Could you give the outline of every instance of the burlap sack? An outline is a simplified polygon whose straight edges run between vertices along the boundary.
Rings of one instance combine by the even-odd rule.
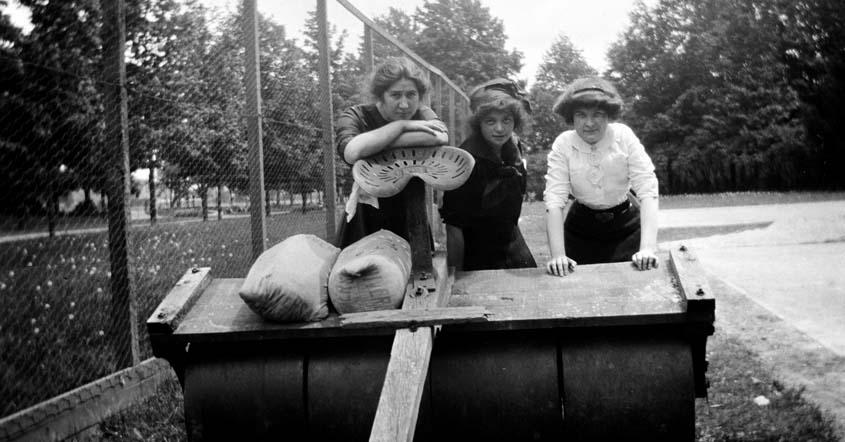
[[[394,309],[401,307],[411,270],[411,252],[409,242],[392,232],[385,230],[380,230],[365,237],[343,249],[337,259],[329,277],[329,296],[336,310],[341,313],[348,313],[379,310]]]
[[[279,322],[316,321],[325,318],[328,314],[328,302],[327,284],[329,273],[339,253],[340,249],[313,235],[307,234],[300,234],[289,237],[280,243],[263,252],[256,260],[250,269],[239,292],[240,296],[251,309],[266,319]]]

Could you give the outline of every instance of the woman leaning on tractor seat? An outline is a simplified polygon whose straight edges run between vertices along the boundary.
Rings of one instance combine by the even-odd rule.
[[[374,99],[373,103],[351,106],[338,117],[336,124],[336,146],[338,154],[350,165],[361,159],[369,157],[391,147],[410,146],[440,146],[448,143],[448,133],[445,125],[430,108],[421,104],[421,100],[429,90],[429,84],[423,72],[410,61],[403,58],[390,58],[376,67],[368,83],[368,91]],[[346,211],[352,215],[350,219],[340,224],[336,246],[343,247],[381,229],[387,229],[408,240],[402,195],[376,199],[370,195],[357,194],[354,190]],[[365,200],[377,205],[378,209],[370,204],[364,204]]]
[[[574,80],[558,99],[553,108],[574,129],[563,132],[555,140],[548,156],[548,167],[544,197],[547,210],[547,232],[551,257],[547,264],[548,273],[562,277],[574,270],[576,264],[631,261],[640,271],[657,267],[656,249],[657,243],[658,183],[651,159],[632,130],[622,123],[615,122],[621,112],[622,101],[614,86],[602,78],[590,77]],[[627,195],[632,188],[639,200],[640,207],[630,204]],[[571,195],[575,199],[564,221],[564,208]]]

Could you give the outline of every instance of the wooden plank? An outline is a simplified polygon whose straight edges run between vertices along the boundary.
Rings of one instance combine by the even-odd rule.
[[[686,304],[686,312],[694,314],[714,315],[715,307],[715,299],[700,262],[695,255],[686,246],[670,249],[670,259],[679,287],[679,291]]]
[[[370,441],[413,441],[419,409],[432,352],[435,327],[422,327],[414,330],[402,329],[396,331],[384,383],[370,436]],[[425,187],[421,180],[414,177],[405,189],[405,207],[412,251],[412,269],[411,280],[403,302],[402,310],[412,310],[433,308],[445,305],[451,292],[452,279],[448,272],[445,253],[440,252],[432,256],[430,232],[426,218]]]
[[[0,419],[0,441],[36,441],[67,440],[130,406],[155,394],[162,382],[172,375],[166,362],[157,358],[151,358],[136,366],[125,369],[8,416]]]
[[[175,331],[181,321],[204,291],[211,281],[209,267],[189,269],[175,285],[146,322],[149,334],[169,334]]]
[[[421,309],[395,310],[387,310],[368,312],[344,314],[339,317],[341,326],[345,328],[373,328],[377,327],[404,328],[414,329],[426,326],[486,321],[491,313],[482,307],[472,306],[464,307],[438,307]]]
[[[412,278],[425,279],[432,271],[432,250],[429,226],[426,209],[425,184],[419,177],[413,177],[402,192],[402,199],[405,206],[405,214],[411,249],[412,267]]]
[[[390,359],[371,434],[369,440],[378,442],[413,441],[415,429],[432,350],[434,337],[432,327],[424,327],[412,331],[408,329],[397,330],[394,339]]]

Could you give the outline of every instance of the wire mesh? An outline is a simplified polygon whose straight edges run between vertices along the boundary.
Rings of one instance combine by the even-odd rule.
[[[18,41],[0,40],[0,65],[8,75],[0,85],[0,276],[0,416],[5,416],[119,370],[109,325],[112,313],[106,189],[112,153],[103,112],[103,85],[96,45],[87,48],[79,18],[72,9],[48,11],[56,18],[76,23],[53,35],[36,26]],[[211,267],[212,277],[244,277],[251,263],[249,179],[244,88],[243,33],[238,1],[231,0],[221,9],[207,10],[189,2],[167,10],[169,2],[150,2],[138,17],[146,19],[144,27],[128,21],[126,57],[130,170],[128,249],[130,288],[136,302],[141,360],[152,355],[143,323],[184,272],[191,267]],[[263,14],[259,26],[260,66],[266,218],[269,246],[299,232],[325,237],[323,162],[316,45],[287,35],[285,29]],[[333,62],[332,102],[335,113],[363,100],[360,89],[367,70],[359,55],[340,55]],[[463,139],[460,124],[468,109],[462,94],[432,73],[431,106],[453,130],[455,146]],[[352,184],[349,168],[343,161],[336,161],[338,207],[342,208]],[[375,62],[396,52],[374,52]]]

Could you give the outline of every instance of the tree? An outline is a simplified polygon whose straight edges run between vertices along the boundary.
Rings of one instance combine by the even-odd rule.
[[[9,16],[5,14],[0,14],[0,165],[0,186],[7,191],[0,193],[0,206],[6,212],[24,216],[27,206],[26,185],[29,181],[28,170],[34,160],[28,147],[28,132],[17,129],[19,127],[33,127],[32,113],[27,109],[29,104],[21,93],[25,84],[25,68],[21,55],[24,37],[20,29],[13,25]],[[0,0],[0,6],[5,8],[8,4],[6,0]],[[21,223],[25,222],[21,217]]]
[[[776,8],[779,20],[776,24],[780,37],[779,44],[790,82],[805,105],[802,110],[806,131],[810,140],[820,146],[821,167],[819,176],[822,186],[841,188],[845,187],[845,176],[841,172],[845,159],[845,140],[839,127],[845,119],[845,109],[841,104],[845,98],[845,31],[845,3],[835,0],[780,0],[769,7]]]
[[[15,112],[8,121],[4,121],[1,139],[5,140],[4,145],[13,147],[20,158],[26,158],[28,165],[16,177],[12,188],[7,190],[21,201],[18,207],[34,207],[46,210],[52,235],[58,210],[58,200],[62,195],[83,183],[103,182],[101,127],[100,119],[101,103],[95,80],[100,67],[99,4],[94,0],[85,0],[73,2],[44,2],[33,0],[20,0],[21,5],[28,7],[31,13],[32,30],[27,37],[18,40],[19,47],[14,50],[20,58],[23,76],[16,85],[17,89],[10,100]]]
[[[437,67],[464,89],[468,90],[473,86],[495,77],[514,77],[521,70],[523,54],[518,50],[506,51],[505,44],[507,39],[501,19],[491,16],[489,8],[483,6],[479,0],[439,0],[425,2],[422,7],[417,8],[413,17],[420,29],[419,36],[410,48],[431,64]]]
[[[781,29],[782,11],[766,2],[754,0],[719,0],[695,1],[663,0],[651,9],[640,3],[631,16],[632,25],[610,49],[611,74],[630,103],[630,109],[625,118],[635,129],[654,159],[663,191],[676,192],[752,189],[780,189],[814,185],[814,179],[809,171],[817,167],[814,144],[808,140],[800,118],[801,102],[786,73]]]
[[[595,75],[596,71],[585,60],[581,51],[576,48],[565,34],[559,34],[549,49],[545,53],[530,91],[530,97],[533,109],[533,132],[529,138],[529,144],[536,148],[547,150],[551,148],[552,143],[563,127],[563,119],[552,112],[553,103],[567,84],[576,79],[584,76]]]
[[[392,7],[390,7],[386,13],[373,19],[375,23],[408,48],[412,48],[417,40],[421,32],[420,26],[412,16],[408,15],[405,11]],[[374,33],[373,38],[373,45],[374,59],[378,60],[392,57],[403,56],[402,52],[394,45]],[[363,46],[359,52],[363,53]]]

